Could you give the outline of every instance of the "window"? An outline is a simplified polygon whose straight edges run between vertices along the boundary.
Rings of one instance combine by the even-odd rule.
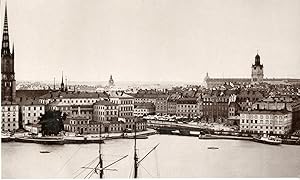
[[[28,113],[28,116],[30,116],[30,113]]]

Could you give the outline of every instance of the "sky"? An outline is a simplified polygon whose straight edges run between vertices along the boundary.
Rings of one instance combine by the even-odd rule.
[[[15,51],[15,71],[17,80],[51,81],[54,77],[60,80],[62,71],[69,80],[76,81],[108,81],[111,74],[116,81],[171,81],[202,82],[208,71],[210,77],[234,77],[249,78],[251,74],[251,66],[258,50],[264,69],[264,75],[268,78],[300,78],[300,0],[149,0],[61,0],[57,1],[45,0],[7,0],[10,41],[14,43]],[[1,35],[2,33],[5,0],[1,0]]]

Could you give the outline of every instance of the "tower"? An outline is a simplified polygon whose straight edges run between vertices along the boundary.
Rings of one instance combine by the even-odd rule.
[[[8,101],[12,102],[15,100],[16,94],[16,85],[14,67],[14,45],[12,48],[12,53],[10,50],[9,39],[8,24],[7,9],[7,5],[5,5],[5,14],[4,19],[3,34],[1,52],[1,73],[2,77],[1,82],[1,101]]]
[[[252,65],[252,69],[251,80],[253,82],[262,82],[263,80],[263,64],[260,63],[260,57],[257,52],[257,55],[255,57],[255,64]]]
[[[109,86],[110,87],[114,86],[114,81],[112,77],[112,75],[110,75],[109,84],[108,82]]]

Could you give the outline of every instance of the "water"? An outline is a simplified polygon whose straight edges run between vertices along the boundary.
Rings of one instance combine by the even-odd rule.
[[[139,168],[139,177],[149,178],[154,177],[172,178],[179,177],[267,177],[300,177],[300,146],[293,146],[285,145],[275,146],[246,141],[232,140],[200,140],[195,137],[174,136],[166,135],[155,135],[145,139],[137,140],[139,150],[138,153],[140,158],[144,156],[151,148],[160,143],[157,149],[150,154],[141,164]],[[2,178],[74,178],[78,173],[80,168],[97,157],[98,151],[98,144],[92,144],[72,145],[54,146],[34,144],[18,143],[2,143]],[[111,169],[104,172],[106,178],[125,178],[132,177],[133,157],[133,140],[125,139],[118,140],[110,140],[103,144],[104,166],[125,155],[130,155],[126,158],[109,168]],[[41,154],[39,150],[47,150],[51,152],[47,154]],[[86,171],[77,178],[83,178],[89,172]],[[211,146],[217,147],[220,149],[206,149]],[[91,177],[97,178],[97,173]]]

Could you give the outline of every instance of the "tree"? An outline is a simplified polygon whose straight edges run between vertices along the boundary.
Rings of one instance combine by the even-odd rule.
[[[59,111],[46,111],[45,114],[40,117],[40,122],[38,123],[42,125],[42,132],[43,136],[46,135],[52,135],[52,134],[56,135],[65,128],[63,126],[63,121],[66,117],[65,113],[63,116],[62,113]]]

